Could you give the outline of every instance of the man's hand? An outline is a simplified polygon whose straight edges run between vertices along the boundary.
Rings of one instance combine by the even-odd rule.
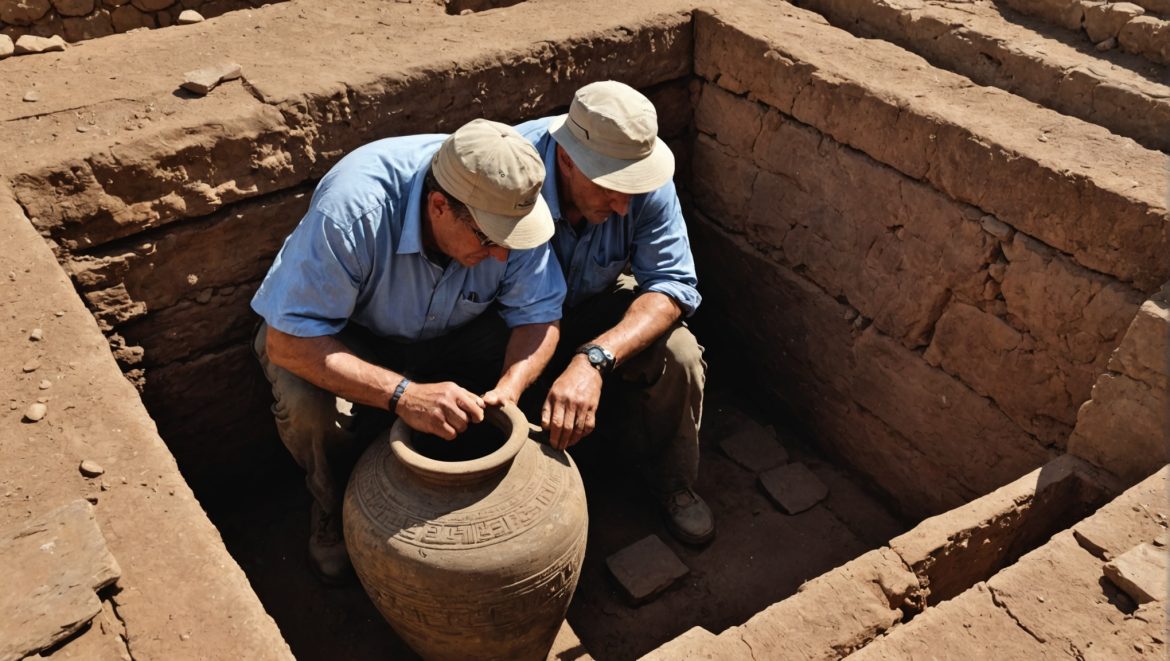
[[[555,448],[563,450],[571,447],[594,430],[596,422],[596,414],[601,394],[602,378],[597,369],[590,365],[586,356],[578,354],[573,357],[564,373],[554,382],[543,405],[541,416],[541,427],[549,433],[550,444]]]
[[[517,404],[520,395],[501,383],[493,389],[484,394],[482,398],[485,404],[493,406],[502,406],[505,404]]]
[[[470,422],[483,422],[485,403],[483,399],[452,382],[445,382],[429,384],[411,382],[397,402],[396,412],[411,428],[438,436],[446,440],[452,440],[460,433],[466,430]]]

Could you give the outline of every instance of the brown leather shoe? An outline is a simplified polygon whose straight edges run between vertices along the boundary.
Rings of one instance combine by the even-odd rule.
[[[700,546],[706,544],[712,540],[715,534],[715,523],[712,511],[699,495],[691,489],[687,488],[660,497],[659,501],[663,509],[670,532],[680,541],[690,545]]]
[[[311,507],[311,527],[308,547],[311,567],[322,582],[328,585],[344,585],[352,582],[354,576],[342,532],[341,512],[326,513],[315,500]]]

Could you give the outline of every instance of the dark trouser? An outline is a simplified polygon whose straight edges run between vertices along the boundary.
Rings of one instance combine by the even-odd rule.
[[[394,416],[385,409],[354,405],[270,362],[266,350],[267,324],[261,323],[254,341],[254,351],[272,385],[274,400],[272,407],[279,436],[296,461],[306,471],[306,486],[326,514],[339,511],[349,473],[370,439],[393,422]],[[493,388],[499,376],[509,331],[493,309],[469,324],[445,336],[414,343],[404,343],[377,337],[361,326],[350,324],[335,337],[363,360],[395,370],[421,382],[453,381],[480,395]]]
[[[698,436],[701,421],[706,365],[702,357],[703,349],[688,328],[680,321],[640,353],[622,364],[604,381],[594,434],[613,439],[621,448],[622,457],[638,467],[650,487],[663,495],[692,486],[697,477],[699,458]],[[561,326],[561,338],[557,351],[540,381],[530,391],[542,400],[525,399],[530,418],[539,422],[539,407],[552,382],[563,372],[578,346],[593,339],[619,322],[637,295],[634,278],[622,275],[610,291],[600,293],[565,311]]]

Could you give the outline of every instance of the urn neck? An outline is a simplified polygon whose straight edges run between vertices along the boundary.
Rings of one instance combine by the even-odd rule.
[[[440,486],[471,485],[484,481],[508,467],[527,441],[529,428],[528,421],[516,405],[506,404],[500,407],[489,407],[485,409],[485,420],[508,435],[504,445],[487,455],[466,461],[440,461],[421,454],[413,445],[414,432],[400,417],[392,427],[389,440],[392,451],[400,463],[423,481]]]

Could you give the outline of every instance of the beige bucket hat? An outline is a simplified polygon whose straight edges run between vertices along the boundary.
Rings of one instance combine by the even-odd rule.
[[[448,193],[467,206],[483,234],[496,244],[511,249],[525,249],[540,246],[552,237],[554,229],[550,210],[540,194],[545,175],[545,169],[540,155],[531,144],[510,126],[484,119],[476,119],[461,127],[445,140],[432,159],[431,167],[437,181]]]
[[[614,191],[630,194],[647,193],[657,189],[669,181],[674,173],[675,161],[672,152],[658,136],[657,112],[649,99],[628,85],[615,81],[601,81],[581,87],[574,96],[568,114],[555,118],[550,122],[549,129],[557,143],[564,148],[578,168],[594,183]]]

